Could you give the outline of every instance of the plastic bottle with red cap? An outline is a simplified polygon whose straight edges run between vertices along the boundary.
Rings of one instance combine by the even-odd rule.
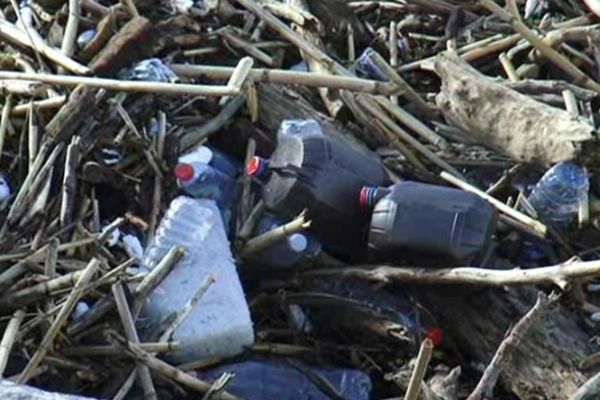
[[[497,223],[497,212],[489,203],[474,194],[457,189],[411,181],[402,181],[388,188],[365,187],[360,190],[359,203],[363,208],[372,210],[368,241],[370,255],[379,261],[399,261],[409,259],[411,255],[418,256],[419,265],[423,266],[426,260],[443,260],[447,263],[449,258],[454,261],[467,262],[484,253],[491,241]]]
[[[324,135],[318,123],[314,120],[283,120],[278,133],[278,141],[276,149],[268,160],[257,157],[253,158],[247,167],[247,173],[263,180],[262,197],[268,210],[278,215],[296,215],[306,209],[308,218],[311,222],[311,229],[323,244],[324,248],[339,258],[349,261],[362,261],[366,253],[366,231],[369,215],[356,203],[356,193],[364,186],[381,186],[389,184],[388,176],[379,157],[364,147],[356,145],[341,135],[333,134]]]

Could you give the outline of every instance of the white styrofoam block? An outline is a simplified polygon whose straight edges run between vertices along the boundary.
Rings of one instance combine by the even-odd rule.
[[[148,335],[157,330],[165,320],[173,320],[174,315],[182,310],[198,292],[200,288],[206,287],[208,279],[215,279],[191,311],[173,333],[172,340],[179,342],[181,347],[169,358],[177,362],[186,362],[213,357],[226,357],[238,354],[254,341],[254,333],[248,307],[225,232],[220,212],[214,201],[205,199],[193,199],[181,196],[173,200],[155,235],[142,261],[142,266],[152,270],[173,245],[180,245],[185,249],[186,255],[150,295],[143,308],[140,321],[141,335]]]

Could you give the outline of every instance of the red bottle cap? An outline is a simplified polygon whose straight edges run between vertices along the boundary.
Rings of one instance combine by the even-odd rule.
[[[248,163],[246,167],[246,171],[249,176],[255,176],[260,175],[263,166],[262,165],[263,161],[260,157],[256,156],[253,156],[251,160]]]
[[[443,343],[444,339],[444,331],[440,328],[435,327],[433,328],[432,328],[427,332],[426,337],[430,339],[435,347],[437,347]]]
[[[175,175],[177,179],[183,182],[187,182],[191,181],[194,177],[194,169],[192,165],[190,164],[185,163],[181,163],[176,166],[175,171]]]

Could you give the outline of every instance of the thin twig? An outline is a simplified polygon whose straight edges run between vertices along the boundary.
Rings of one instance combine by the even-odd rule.
[[[302,212],[299,216],[292,221],[288,223],[273,229],[249,240],[244,247],[241,253],[241,257],[247,257],[260,251],[284,239],[290,235],[300,232],[310,227],[310,221],[306,221],[305,216],[305,212]]]
[[[0,344],[0,377],[4,376],[4,372],[13,346],[20,326],[25,314],[23,310],[17,310],[13,315],[8,324],[5,331]]]

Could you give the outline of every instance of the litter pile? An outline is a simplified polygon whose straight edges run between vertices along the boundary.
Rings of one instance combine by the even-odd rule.
[[[590,399],[600,397],[598,322],[600,318],[600,189],[597,172],[600,150],[597,129],[600,86],[600,11],[594,1],[507,0],[503,6],[494,1],[186,0],[43,0],[11,1],[0,9],[2,113],[0,119],[0,327],[0,393],[2,398],[221,399],[427,399]]]

